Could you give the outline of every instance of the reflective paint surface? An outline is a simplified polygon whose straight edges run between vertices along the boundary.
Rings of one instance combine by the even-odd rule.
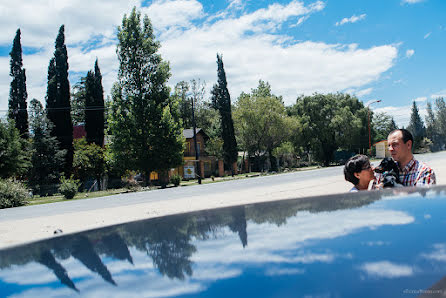
[[[125,224],[56,238],[0,251],[0,296],[31,297],[79,296],[84,297],[150,297],[155,296],[226,297],[230,296],[253,297],[413,297],[423,294],[429,297],[446,295],[446,187],[437,187],[430,189],[404,189],[404,193],[397,193],[390,190],[382,192],[364,192],[257,204],[176,215]]]

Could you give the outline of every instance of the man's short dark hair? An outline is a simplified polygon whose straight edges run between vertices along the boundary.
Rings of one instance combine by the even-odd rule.
[[[413,137],[410,131],[406,129],[396,129],[389,133],[389,136],[395,132],[400,131],[402,134],[402,139],[405,144],[406,142],[410,140],[412,142],[412,146],[413,148],[414,141]]]
[[[370,165],[370,162],[367,156],[359,154],[352,157],[348,160],[347,161],[344,167],[344,173],[345,179],[355,185],[359,184],[359,179],[353,174],[358,173],[359,173],[363,170],[368,166]]]

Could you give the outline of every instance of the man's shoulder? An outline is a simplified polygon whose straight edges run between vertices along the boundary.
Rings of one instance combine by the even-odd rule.
[[[415,161],[416,166],[418,171],[433,171],[433,169],[426,163],[425,162],[414,159]]]

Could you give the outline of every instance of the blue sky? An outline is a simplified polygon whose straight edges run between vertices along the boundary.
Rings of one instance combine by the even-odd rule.
[[[112,84],[116,80],[118,65],[116,57],[116,29],[125,14],[134,6],[150,17],[162,46],[160,51],[164,59],[170,61],[172,76],[168,84],[173,86],[180,80],[200,79],[206,82],[209,90],[216,81],[216,52],[222,53],[232,99],[234,102],[242,91],[248,92],[257,86],[259,78],[270,82],[274,93],[283,96],[286,105],[292,105],[299,94],[346,92],[354,94],[365,103],[378,99],[383,101],[372,105],[374,111],[390,113],[400,125],[407,125],[412,101],[416,100],[423,115],[426,102],[440,96],[446,96],[446,81],[444,77],[446,45],[446,0],[378,0],[262,1],[223,0],[219,1],[178,0],[143,1],[101,0],[87,1],[83,0],[61,1],[36,0],[0,3],[0,70],[0,110],[7,109],[9,89],[9,53],[16,30],[21,27],[29,100],[36,98],[44,102],[48,62],[54,51],[54,42],[60,25],[65,24],[72,86],[92,67],[97,56],[103,75],[105,93],[109,94]]]

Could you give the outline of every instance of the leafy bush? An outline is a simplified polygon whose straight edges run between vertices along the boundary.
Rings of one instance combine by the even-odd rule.
[[[179,175],[177,174],[173,174],[175,175],[172,175],[170,179],[170,183],[177,187],[178,186],[179,186],[182,179],[183,178]]]
[[[63,176],[61,179],[61,184],[59,188],[60,193],[67,199],[73,199],[76,194],[80,185],[79,180],[75,180],[72,176],[68,179]]]
[[[0,180],[0,209],[21,206],[27,204],[27,199],[29,196],[28,191],[21,183],[10,180]]]

